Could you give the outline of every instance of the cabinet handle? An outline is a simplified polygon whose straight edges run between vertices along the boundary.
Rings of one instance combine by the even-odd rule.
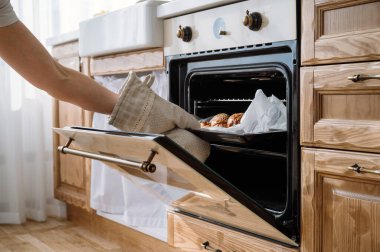
[[[349,75],[348,80],[350,80],[354,82],[362,81],[372,79],[380,80],[380,74],[376,75],[368,75],[362,74],[358,74],[356,75],[350,76]]]
[[[209,242],[207,241],[205,242],[204,242],[201,244],[204,249],[209,251],[218,252],[222,252],[222,250],[213,248],[214,247],[211,247]]]
[[[73,139],[70,139],[66,144],[65,146],[60,146],[58,147],[58,151],[64,154],[70,154],[83,157],[104,161],[116,164],[122,166],[126,166],[126,167],[138,169],[148,173],[154,173],[156,170],[156,165],[152,163],[151,162],[156,154],[158,154],[159,153],[151,149],[151,152],[149,156],[146,161],[141,162],[137,162],[123,159],[110,156],[93,153],[74,149],[69,148],[69,145],[72,143]]]
[[[354,164],[354,165],[348,167],[349,170],[352,170],[357,172],[358,173],[367,173],[376,174],[380,174],[380,170],[373,170],[363,167],[359,166],[358,164]]]

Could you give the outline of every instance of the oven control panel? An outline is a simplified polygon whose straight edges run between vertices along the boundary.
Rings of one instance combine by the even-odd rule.
[[[206,52],[212,50],[221,50],[232,48],[291,40],[296,40],[296,0],[249,0],[236,3],[168,19],[164,21],[164,52],[165,56],[198,52]]]

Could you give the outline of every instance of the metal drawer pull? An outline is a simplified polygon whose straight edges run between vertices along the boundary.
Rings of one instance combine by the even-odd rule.
[[[207,241],[205,242],[204,242],[201,244],[204,249],[209,251],[218,252],[222,252],[222,250],[218,249],[213,249],[215,248],[211,247],[209,242]]]
[[[348,80],[350,80],[354,82],[362,81],[371,79],[375,79],[380,80],[380,74],[376,75],[368,75],[362,74],[358,74],[356,75],[350,76],[349,75]]]
[[[348,167],[349,170],[352,170],[357,172],[358,173],[365,173],[380,174],[380,170],[373,170],[363,167],[359,166],[358,164],[354,164],[354,165]]]
[[[73,139],[70,139],[65,146],[60,146],[58,147],[58,151],[64,154],[70,154],[83,157],[104,161],[116,164],[121,166],[125,166],[130,168],[134,168],[144,171],[142,172],[153,173],[156,171],[156,165],[152,163],[151,162],[156,154],[158,154],[159,153],[151,149],[151,152],[149,156],[146,161],[140,162],[136,162],[119,158],[117,158],[105,155],[97,154],[89,152],[72,149],[68,148],[71,143],[72,143]]]

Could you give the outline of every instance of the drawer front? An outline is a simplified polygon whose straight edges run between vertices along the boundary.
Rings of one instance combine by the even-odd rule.
[[[91,76],[127,73],[132,70],[142,72],[156,70],[163,70],[164,68],[165,62],[162,48],[155,48],[141,51],[137,51],[128,53],[118,54],[108,56],[92,58],[90,60],[90,72]]]
[[[355,82],[347,78],[357,75],[364,76],[373,76],[380,75],[380,62],[374,62],[372,63],[367,63],[301,68],[301,144],[305,145],[326,147],[351,150],[357,150],[375,152],[380,152],[380,79],[370,79]]]
[[[368,0],[302,0],[302,4],[301,59],[303,65],[308,65],[343,62],[351,62],[375,60],[380,60],[380,47],[378,46],[380,42],[380,1]]]
[[[75,42],[71,42],[55,46],[52,49],[52,56],[56,59],[66,58],[73,57],[79,57],[78,48],[78,41],[73,41]]]
[[[183,251],[218,251],[225,252],[223,251],[246,252],[250,251],[267,252],[274,252],[278,251],[285,252],[295,252],[299,249],[284,247],[283,246],[237,232],[203,221],[176,213],[168,212],[168,244]],[[208,247],[203,244],[208,243]]]
[[[358,179],[362,179],[367,181],[371,180],[380,181],[380,154],[359,153],[346,151],[324,150],[319,151],[315,151],[315,163],[314,171],[321,173],[326,173]],[[356,167],[361,167],[357,171]]]
[[[79,72],[80,70],[80,61],[79,57],[70,57],[68,58],[64,58],[56,60],[62,65],[66,67]]]

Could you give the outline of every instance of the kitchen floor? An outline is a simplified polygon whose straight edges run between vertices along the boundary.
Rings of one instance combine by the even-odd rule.
[[[49,219],[44,223],[29,221],[21,225],[0,225],[0,252],[13,251],[26,251],[30,252],[37,251],[68,251],[72,252],[77,251],[122,251],[121,247],[114,243],[107,241],[100,237],[91,233],[85,229],[81,228],[70,222],[65,220]]]

